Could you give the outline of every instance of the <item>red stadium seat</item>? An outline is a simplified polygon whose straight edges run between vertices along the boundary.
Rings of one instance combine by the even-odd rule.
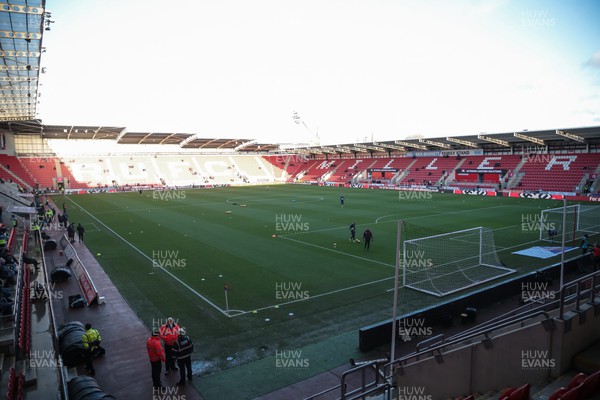
[[[582,400],[584,399],[583,394],[583,383],[581,383],[581,384],[568,390],[562,397],[559,398],[562,400]]]
[[[583,398],[589,398],[599,393],[600,393],[600,370],[588,376],[587,376],[583,382]]]
[[[562,396],[569,390],[566,388],[562,387],[557,389],[553,392],[551,396],[549,396],[548,400],[558,400],[562,398]]]
[[[584,373],[580,373],[576,375],[570,380],[570,381],[567,387],[567,391],[568,390],[580,385],[588,376],[588,375]]]
[[[504,389],[500,394],[497,400],[505,400],[509,398],[509,397],[516,389],[512,387],[511,387]]]

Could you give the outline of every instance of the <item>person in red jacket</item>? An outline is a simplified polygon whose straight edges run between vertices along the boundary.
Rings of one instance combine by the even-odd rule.
[[[179,327],[172,317],[168,317],[166,323],[160,327],[160,337],[164,344],[166,356],[165,368],[166,370],[165,375],[169,375],[170,370],[177,371],[178,369],[173,358],[172,352],[173,344],[177,341],[179,333]]]
[[[595,243],[593,249],[592,256],[593,268],[594,272],[600,268],[600,245],[597,243]]]
[[[162,363],[165,362],[165,354],[161,342],[158,330],[154,330],[151,337],[146,341],[147,349],[151,365],[151,370],[153,385],[156,388],[160,388],[162,387],[160,375],[161,373]]]

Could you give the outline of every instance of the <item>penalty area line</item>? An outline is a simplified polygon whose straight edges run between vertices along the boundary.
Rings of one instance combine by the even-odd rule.
[[[152,264],[154,268],[158,267],[160,269],[193,293],[218,311],[225,315],[229,317],[225,311],[209,300],[169,271],[160,265],[156,266],[154,261],[139,249],[101,221],[69,197],[67,198],[72,202],[84,212],[91,217],[117,237],[136,251],[145,258],[149,260]]]
[[[251,313],[256,312],[272,309],[282,306],[305,301],[309,301],[317,298],[336,294],[342,292],[378,283],[385,281],[396,278],[393,276],[391,277],[383,278],[381,279],[352,286],[323,293],[316,295],[311,295],[307,298],[298,299],[280,303],[273,305],[255,309],[252,311],[246,311],[232,316],[230,317],[235,317]]]
[[[395,266],[393,265],[378,261],[346,253],[342,251],[330,249],[323,246],[317,245],[311,243],[305,242],[291,238],[288,236],[278,236],[282,239],[288,240],[302,244],[318,248],[332,252],[355,258],[374,263],[380,264],[386,266],[395,268]]]

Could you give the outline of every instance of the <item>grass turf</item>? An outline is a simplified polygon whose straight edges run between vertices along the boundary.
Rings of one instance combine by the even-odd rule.
[[[199,370],[205,375],[268,357],[291,357],[284,352],[320,342],[391,317],[397,222],[401,218],[421,229],[421,234],[434,234],[481,226],[493,229],[501,261],[521,274],[555,262],[558,258],[543,260],[514,255],[513,251],[538,244],[539,232],[529,222],[539,216],[541,209],[562,206],[555,201],[426,194],[411,196],[393,191],[287,185],[155,192],[151,191],[65,197],[70,221],[83,224],[86,229],[86,243],[128,302],[150,328],[162,323],[167,316],[174,316],[197,344],[194,359],[202,362]],[[438,298],[403,288],[400,294],[401,313],[439,302]],[[370,250],[349,241],[349,224],[355,221],[358,238],[367,226],[374,232],[374,240]],[[300,369],[298,377],[318,373],[323,366],[316,351],[308,368]],[[273,374],[276,363],[264,363]],[[340,207],[339,196],[345,195],[345,206]],[[274,388],[260,387],[263,392]],[[62,197],[55,200],[62,205]]]

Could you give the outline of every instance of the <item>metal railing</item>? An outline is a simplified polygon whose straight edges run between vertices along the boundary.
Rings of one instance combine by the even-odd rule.
[[[593,302],[595,296],[600,293],[600,271],[597,271],[570,282],[563,285],[559,292],[559,300],[560,302],[558,318],[563,320],[565,311],[565,305],[575,303],[575,310],[579,310],[581,305],[581,301],[587,299],[589,302]]]
[[[379,360],[363,363],[343,373],[341,379],[341,384],[322,391],[303,400],[314,400],[339,390],[340,394],[339,400],[346,400],[363,399],[369,396],[386,393],[390,394],[393,387],[393,375],[413,361],[418,361],[423,357],[434,357],[443,353],[444,349],[463,343],[482,335],[483,340],[488,340],[493,332],[512,327],[517,324],[522,327],[529,321],[533,322],[541,316],[543,325],[546,321],[554,322],[554,318],[563,319],[565,311],[565,306],[573,303],[575,311],[579,309],[583,302],[593,302],[595,296],[600,295],[600,270],[592,273],[563,285],[555,298],[544,301],[533,301],[491,319],[484,323],[465,330],[449,337],[441,334],[417,343],[415,351],[394,360],[383,363]],[[348,390],[347,380],[356,375],[360,377],[361,382],[358,388]],[[369,371],[376,374],[371,380],[367,380],[367,375]],[[551,316],[550,312],[558,310],[556,317]]]

